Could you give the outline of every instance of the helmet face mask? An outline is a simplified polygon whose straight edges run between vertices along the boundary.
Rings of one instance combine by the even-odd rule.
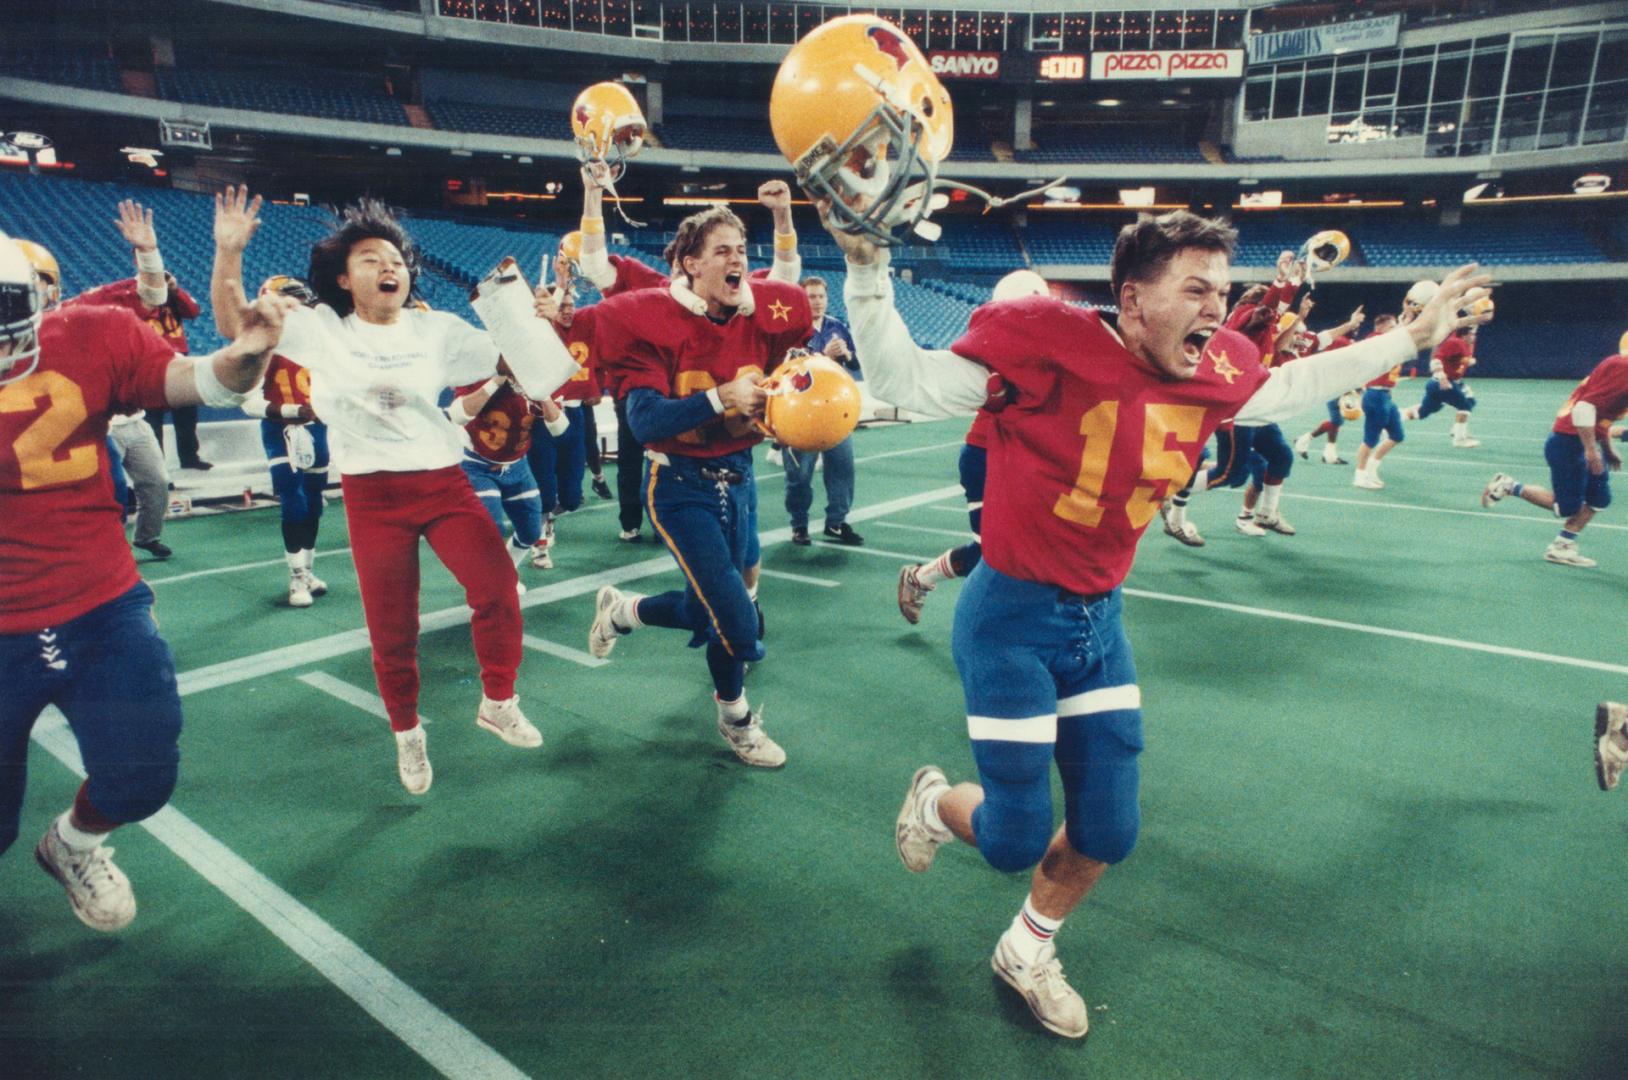
[[[44,303],[38,274],[20,247],[0,231],[0,385],[21,379],[32,373],[38,365],[40,350],[40,333]]]
[[[317,296],[305,282],[289,275],[274,275],[266,280],[260,287],[258,296],[275,295],[293,297],[306,307],[314,307],[318,302]]]
[[[610,169],[610,181],[615,184],[625,172],[626,164],[642,150],[647,122],[633,95],[621,83],[603,82],[592,85],[580,93],[572,107],[571,122],[580,160],[584,162],[604,162]]]

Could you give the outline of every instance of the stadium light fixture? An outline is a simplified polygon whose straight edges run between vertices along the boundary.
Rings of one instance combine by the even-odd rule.
[[[1118,107],[1124,103],[1119,99],[1109,98],[1098,100],[1096,104],[1103,107]]]
[[[1155,202],[1155,188],[1150,185],[1137,188],[1127,189],[1119,189],[1119,200],[1124,206],[1142,208],[1152,207]]]
[[[384,152],[385,152],[386,156],[397,157],[401,157],[403,153],[400,147],[387,147]]]

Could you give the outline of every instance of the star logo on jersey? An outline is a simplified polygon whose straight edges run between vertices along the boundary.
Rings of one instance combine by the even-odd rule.
[[[1236,377],[1243,373],[1231,363],[1226,351],[1222,350],[1212,355],[1212,360],[1216,374],[1226,379],[1228,386],[1232,385]]]
[[[777,321],[785,321],[789,322],[790,307],[787,305],[777,300],[770,304],[768,309],[773,318]]]

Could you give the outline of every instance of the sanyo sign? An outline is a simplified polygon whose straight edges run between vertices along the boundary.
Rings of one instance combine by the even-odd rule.
[[[997,52],[973,51],[934,51],[929,54],[929,62],[934,73],[941,78],[982,79],[999,79],[1001,54]]]

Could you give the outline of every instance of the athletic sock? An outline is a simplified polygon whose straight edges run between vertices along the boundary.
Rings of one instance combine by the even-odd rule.
[[[1563,528],[1559,532],[1557,539],[1563,541],[1576,542],[1579,533]]]
[[[99,846],[106,834],[86,832],[73,825],[71,820],[72,810],[63,812],[58,818],[56,824],[59,835],[66,846],[76,853],[81,854],[88,852]]]
[[[940,581],[950,579],[956,576],[951,560],[951,551],[946,551],[930,562],[919,566],[914,573],[918,582],[924,586],[934,585]]]
[[[1269,484],[1264,486],[1257,507],[1257,517],[1274,518],[1278,515],[1279,501],[1282,489],[1282,484]]]
[[[1524,490],[1525,485],[1518,482],[1512,484],[1510,493],[1516,497],[1520,497]]]
[[[745,694],[733,701],[724,701],[714,695],[722,718],[725,722],[733,726],[744,726],[750,721],[750,710]]]
[[[294,551],[290,552],[285,552],[285,561],[291,573],[296,573],[304,568],[303,553],[299,551]]]
[[[1032,893],[1026,899],[1019,913],[1007,931],[1005,936],[1009,945],[1026,965],[1037,963],[1043,950],[1052,940],[1063,921],[1042,916],[1035,908]]]

